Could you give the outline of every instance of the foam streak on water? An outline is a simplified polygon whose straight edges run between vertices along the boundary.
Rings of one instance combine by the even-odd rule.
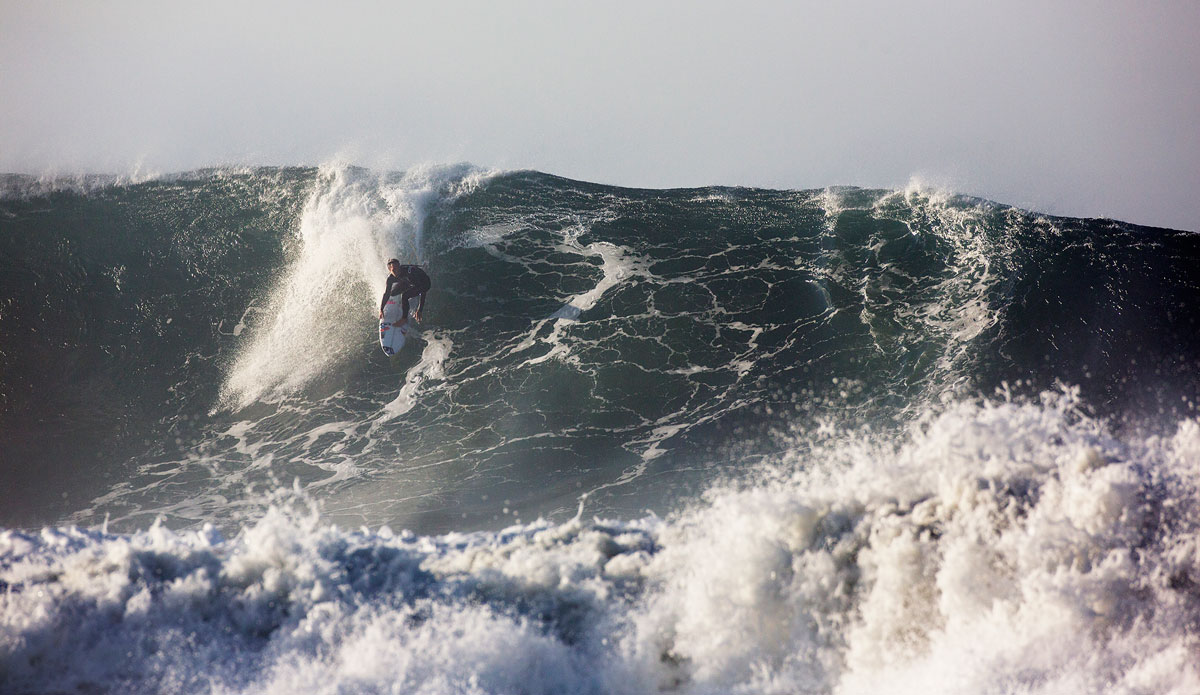
[[[373,423],[373,428],[377,425],[409,412],[416,404],[416,399],[431,383],[445,379],[445,361],[452,351],[453,343],[451,339],[432,334],[423,334],[413,327],[410,331],[410,337],[414,340],[423,337],[425,342],[420,361],[406,372],[404,384],[394,400],[384,406],[381,412],[384,420]]]

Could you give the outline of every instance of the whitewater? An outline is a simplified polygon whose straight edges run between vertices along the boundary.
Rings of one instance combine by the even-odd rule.
[[[1200,297],[1200,236],[1109,221],[1052,217],[916,185],[903,190],[630,189],[457,164],[386,173],[337,164],[318,168],[220,169],[141,179],[4,177],[0,210],[0,692],[267,693],[1200,693],[1200,339],[1193,308]],[[416,339],[389,362],[374,340],[387,258],[424,265],[435,282]]]

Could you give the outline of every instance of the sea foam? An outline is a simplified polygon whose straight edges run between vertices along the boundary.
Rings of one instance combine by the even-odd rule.
[[[1073,392],[1063,390],[1029,403],[1005,398],[951,404],[899,433],[831,430],[825,440],[800,445],[751,480],[712,487],[700,502],[672,517],[623,521],[537,522],[497,531],[427,537],[387,529],[348,531],[323,523],[314,501],[298,490],[277,492],[265,517],[228,539],[210,527],[176,533],[159,525],[127,536],[70,528],[0,534],[0,691],[526,693],[868,693],[1189,693],[1200,687],[1197,667],[1200,559],[1200,422],[1185,419],[1166,434],[1138,434],[1110,427],[1080,411]]]

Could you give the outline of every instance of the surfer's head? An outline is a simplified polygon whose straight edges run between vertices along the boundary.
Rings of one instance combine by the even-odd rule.
[[[389,271],[394,274],[400,268],[400,263],[398,259],[393,258],[388,261],[386,265]]]

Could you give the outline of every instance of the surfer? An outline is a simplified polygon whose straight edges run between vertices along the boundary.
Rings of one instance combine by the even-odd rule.
[[[383,319],[388,298],[399,295],[401,299],[402,316],[392,324],[399,327],[404,324],[409,314],[409,300],[419,295],[420,299],[417,307],[413,313],[415,319],[420,322],[427,292],[431,287],[431,281],[429,277],[420,267],[413,265],[401,265],[398,259],[390,259],[387,263],[389,274],[384,294],[382,299],[379,318]]]

